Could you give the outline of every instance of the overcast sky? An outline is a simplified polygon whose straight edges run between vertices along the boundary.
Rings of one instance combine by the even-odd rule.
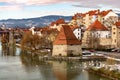
[[[105,10],[112,9],[116,12],[119,12],[120,10],[120,6],[119,2],[120,2],[119,0],[0,0],[0,19],[7,19],[11,18],[13,19],[30,18],[43,16],[50,15],[66,15],[64,16],[74,15],[75,13],[86,12],[90,10],[95,9]]]

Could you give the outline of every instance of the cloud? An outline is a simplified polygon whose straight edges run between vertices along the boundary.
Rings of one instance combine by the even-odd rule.
[[[78,1],[80,2],[73,5],[75,7],[79,7],[92,8],[100,8],[105,7],[116,8],[120,8],[119,1],[120,0],[80,0],[82,1]]]
[[[0,0],[0,2],[3,2],[11,4],[20,5],[27,5],[25,6],[32,5],[45,5],[52,4],[65,3],[72,4],[72,6],[77,7],[93,8],[99,8],[105,6],[107,6],[115,8],[120,8],[119,1],[120,0]]]
[[[5,10],[18,10],[23,9],[27,6],[32,6],[36,5],[34,6],[38,5],[36,6],[47,5],[56,4],[63,3],[71,5],[73,7],[75,7],[80,8],[78,7],[83,8],[89,8],[93,9],[91,8],[97,9],[95,8],[99,9],[97,8],[102,9],[104,10],[105,6],[107,9],[111,9],[109,8],[116,10],[120,10],[119,7],[120,9],[119,0],[0,0],[0,7],[1,10],[0,11]],[[3,3],[7,3],[5,5],[1,5]]]
[[[12,4],[17,4],[30,5],[41,5],[52,4],[61,3],[70,2],[74,2],[71,0],[0,0],[0,2],[4,2]]]
[[[21,6],[17,5],[10,5],[6,6],[0,6],[0,11],[6,11],[4,10],[8,11],[12,11],[13,9],[13,11],[17,10],[21,10],[23,8]]]

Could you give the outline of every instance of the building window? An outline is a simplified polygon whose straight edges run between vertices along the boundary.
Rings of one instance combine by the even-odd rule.
[[[116,40],[115,38],[115,42],[116,44]]]
[[[78,34],[79,36],[79,33]]]
[[[107,34],[106,37],[107,39]]]
[[[115,34],[115,32],[112,33]]]
[[[115,28],[112,29],[115,30]]]
[[[104,21],[104,18],[103,19]]]

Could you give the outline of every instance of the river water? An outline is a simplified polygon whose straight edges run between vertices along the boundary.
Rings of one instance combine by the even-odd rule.
[[[88,72],[84,70],[84,64],[88,62],[67,62],[61,61],[63,62],[57,61],[43,61],[39,60],[38,56],[32,56],[31,54],[22,52],[23,53],[21,53],[19,48],[15,49],[17,50],[15,55],[14,56],[12,55],[3,55],[3,51],[4,52],[0,46],[0,80],[109,80],[107,79],[102,77],[95,74],[88,73]]]

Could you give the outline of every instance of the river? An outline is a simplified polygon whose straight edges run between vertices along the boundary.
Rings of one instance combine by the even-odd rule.
[[[95,74],[88,73],[85,69],[84,71],[84,64],[88,62],[69,62],[61,61],[63,62],[55,61],[40,61],[38,57],[39,56],[32,56],[31,54],[27,53],[23,53],[23,52],[21,53],[19,48],[16,49],[16,53],[13,57],[13,55],[4,55],[3,57],[3,52],[6,52],[1,50],[3,49],[0,46],[0,80],[109,80],[107,79],[102,77]]]

